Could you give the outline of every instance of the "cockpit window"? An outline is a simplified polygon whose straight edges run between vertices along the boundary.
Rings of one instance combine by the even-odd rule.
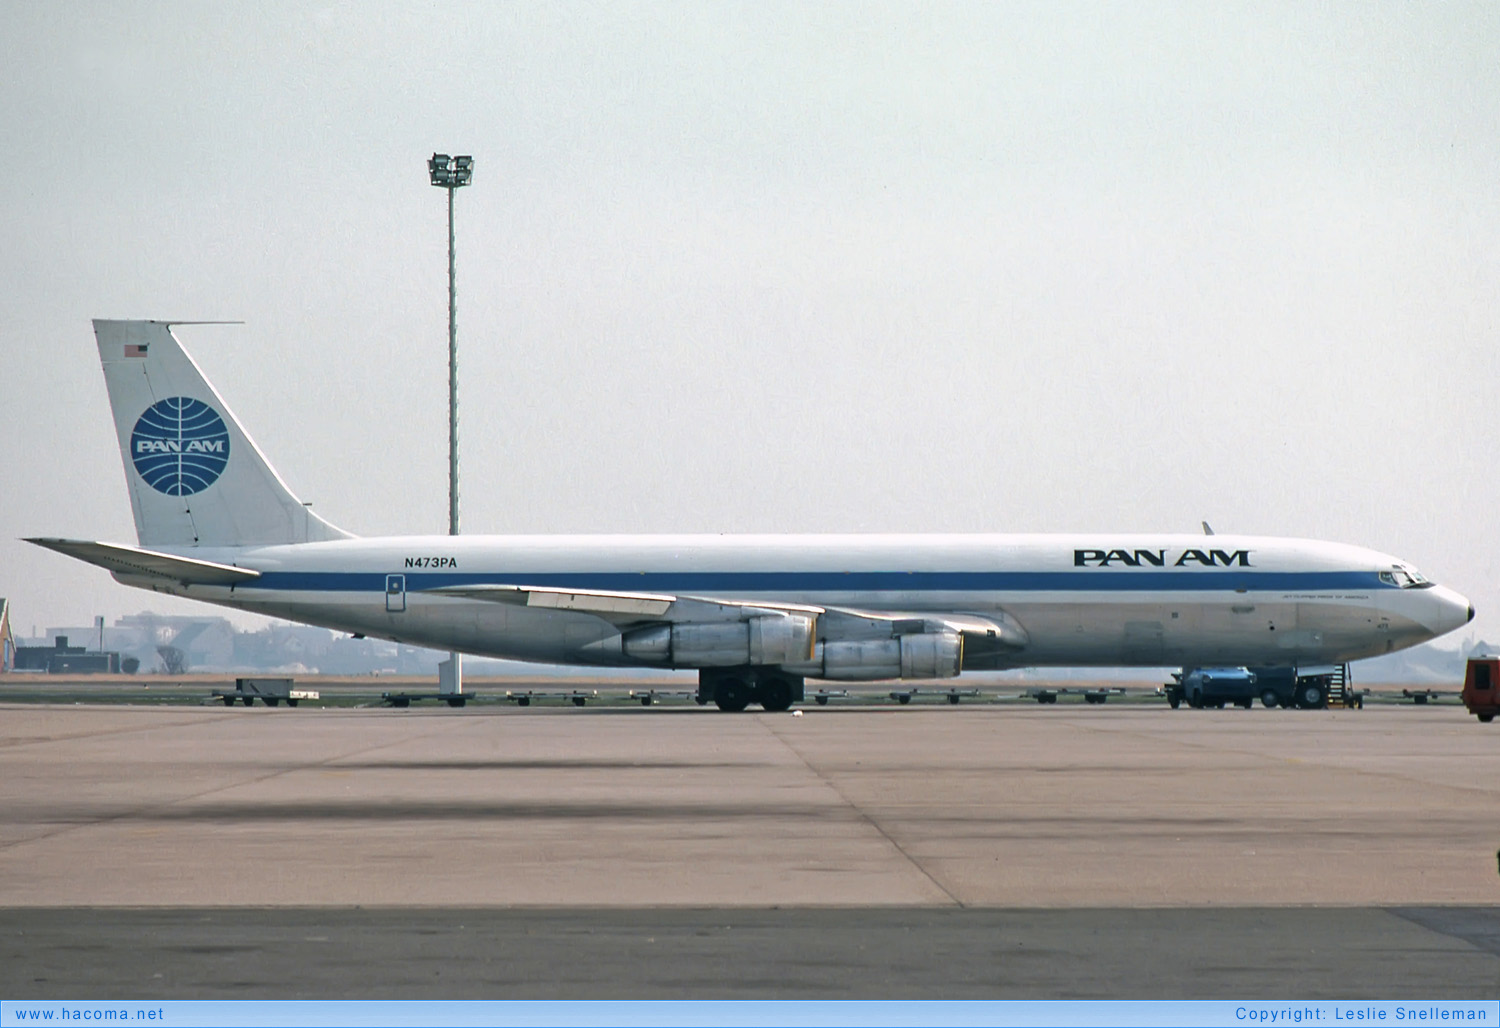
[[[1383,583],[1397,586],[1403,589],[1420,588],[1430,587],[1434,584],[1428,580],[1414,569],[1409,567],[1395,566],[1391,571],[1379,573],[1379,578]]]

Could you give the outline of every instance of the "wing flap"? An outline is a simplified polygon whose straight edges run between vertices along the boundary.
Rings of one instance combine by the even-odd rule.
[[[575,611],[593,614],[617,624],[626,625],[649,621],[678,623],[737,621],[759,616],[794,613],[818,616],[824,608],[799,605],[700,597],[532,586],[519,584],[477,584],[435,588],[427,591],[434,594],[538,608]]]
[[[663,616],[677,599],[669,595],[591,590],[568,590],[520,585],[502,585],[480,584],[445,587],[427,591],[435,594],[523,606],[564,610],[572,610],[603,615],[626,615],[640,617]]]
[[[852,639],[949,631],[964,635],[966,646],[1015,650],[1024,648],[1030,640],[1026,631],[1011,615],[1002,611],[983,614],[936,611],[879,611],[840,607],[829,607],[823,619],[825,637]]]

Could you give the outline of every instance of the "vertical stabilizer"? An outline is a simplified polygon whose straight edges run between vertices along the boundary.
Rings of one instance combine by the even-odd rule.
[[[94,320],[93,324],[117,431],[139,542],[143,546],[226,546],[307,542],[350,537],[316,515],[293,495],[174,336],[167,322]]]

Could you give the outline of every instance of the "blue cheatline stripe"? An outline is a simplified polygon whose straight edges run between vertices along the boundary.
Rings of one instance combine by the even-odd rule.
[[[1245,570],[1164,571],[972,572],[881,571],[865,572],[570,572],[566,573],[421,571],[396,569],[389,572],[268,572],[236,588],[286,591],[385,592],[388,574],[404,574],[408,593],[462,585],[507,584],[560,588],[681,594],[856,592],[1032,592],[1233,591],[1322,591],[1387,589],[1374,571],[1276,572]]]

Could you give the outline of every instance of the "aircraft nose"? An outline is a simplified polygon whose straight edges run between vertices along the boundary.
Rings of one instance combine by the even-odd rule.
[[[1430,590],[1436,605],[1433,619],[1429,626],[1439,635],[1456,629],[1471,621],[1475,614],[1474,607],[1468,599],[1455,591],[1442,586],[1436,586]]]

